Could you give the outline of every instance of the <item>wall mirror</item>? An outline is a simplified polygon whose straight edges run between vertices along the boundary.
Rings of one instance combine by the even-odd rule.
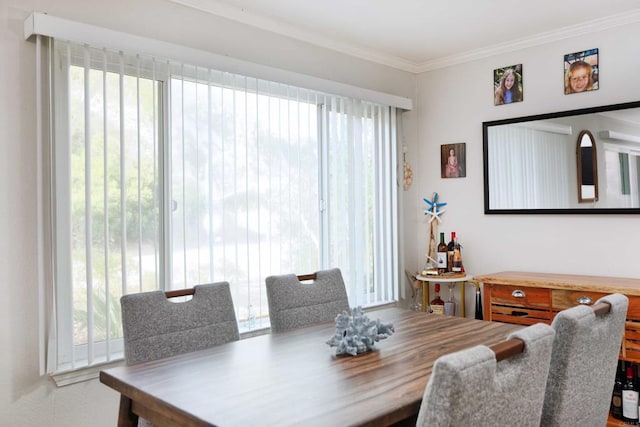
[[[486,122],[483,123],[484,203],[485,214],[556,214],[569,213],[592,214],[611,213],[615,214],[640,213],[640,101],[627,103]]]

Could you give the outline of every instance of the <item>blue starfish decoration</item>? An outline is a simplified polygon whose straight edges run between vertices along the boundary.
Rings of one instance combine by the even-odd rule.
[[[424,198],[423,199],[429,206],[427,210],[425,211],[425,215],[430,215],[429,224],[435,219],[439,222],[441,222],[440,215],[446,211],[446,209],[440,209],[448,204],[445,202],[438,202],[439,196],[437,192],[434,192],[431,200]]]

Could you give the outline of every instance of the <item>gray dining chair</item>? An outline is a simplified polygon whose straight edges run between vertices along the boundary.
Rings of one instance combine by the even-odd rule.
[[[546,390],[541,426],[563,426],[572,425],[601,427],[606,425],[608,416],[618,360],[628,306],[628,298],[621,294],[612,294],[598,300],[593,306],[578,306],[561,311],[554,318],[552,325],[556,332]]]
[[[340,312],[350,310],[346,289],[340,269],[335,268],[316,272],[310,275],[296,276],[295,274],[277,275],[270,276],[265,279],[266,285],[266,291],[272,332],[282,332],[318,323],[332,321]],[[311,280],[311,283],[303,283],[307,280]]]
[[[124,295],[121,300],[124,339],[125,361],[130,365],[204,349],[239,339],[239,331],[228,281],[204,285],[197,285],[191,290],[165,292],[155,291]],[[187,294],[193,295],[190,300],[182,302],[171,302],[169,298]]]
[[[430,379],[425,390],[417,421],[417,426],[501,426],[538,427],[540,422],[554,336],[554,331],[550,326],[539,323],[510,334],[507,340],[495,346],[489,347],[482,345],[439,357],[435,362]]]

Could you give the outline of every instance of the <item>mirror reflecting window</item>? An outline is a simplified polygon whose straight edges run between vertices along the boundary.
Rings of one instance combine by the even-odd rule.
[[[483,122],[484,204],[486,214],[602,214],[640,214],[640,101],[552,113]]]
[[[577,171],[578,193],[578,203],[598,202],[597,158],[596,153],[596,142],[592,134],[588,130],[584,130],[579,133],[577,144]]]

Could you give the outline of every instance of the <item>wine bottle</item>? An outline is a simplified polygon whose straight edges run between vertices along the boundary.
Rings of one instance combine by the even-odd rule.
[[[444,315],[444,301],[440,298],[439,294],[440,290],[440,284],[436,283],[434,287],[435,295],[433,299],[431,300],[430,305],[431,312],[434,314]]]
[[[611,403],[610,407],[611,415],[612,416],[617,419],[622,419],[622,370],[623,362],[619,360],[617,366],[614,385]]]
[[[456,236],[456,232],[452,231],[451,234],[451,240],[448,242],[447,247],[447,257],[448,261],[447,266],[447,271],[452,271],[453,265],[453,257],[455,241]]]
[[[629,363],[626,367],[626,379],[622,385],[622,418],[625,423],[632,424],[638,424],[638,402],[639,394],[634,379],[633,368]]]
[[[440,242],[437,248],[437,260],[438,274],[442,274],[448,271],[448,264],[447,260],[448,254],[447,244],[445,242],[444,232],[440,232]]]
[[[455,272],[462,272],[462,268],[463,264],[462,263],[461,248],[459,243],[457,239],[457,237],[455,237],[454,246],[452,271]]]
[[[482,304],[481,295],[481,291],[480,286],[476,286],[476,292],[475,313],[475,319],[482,320],[483,320]]]

